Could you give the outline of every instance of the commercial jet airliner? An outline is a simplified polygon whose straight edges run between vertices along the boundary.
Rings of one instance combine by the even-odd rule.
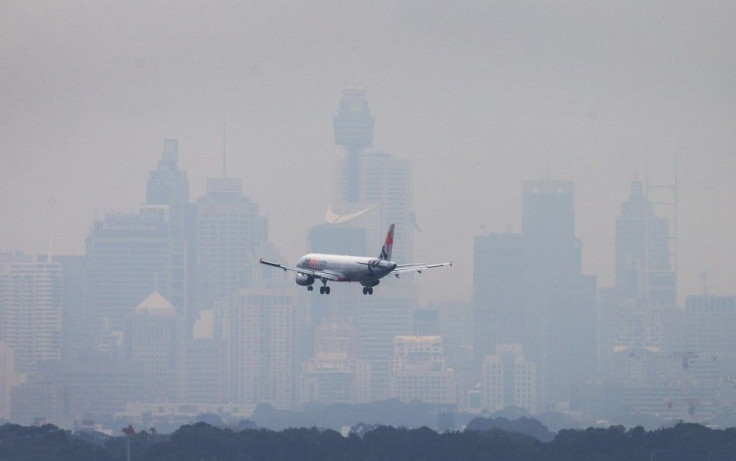
[[[284,265],[260,259],[260,263],[297,273],[296,274],[295,282],[301,286],[306,286],[308,291],[312,291],[316,280],[321,280],[320,294],[330,294],[330,287],[326,285],[328,281],[343,282],[359,282],[363,287],[363,294],[373,295],[373,286],[380,284],[380,279],[391,273],[398,278],[401,273],[410,272],[422,273],[423,269],[452,265],[452,262],[429,264],[397,264],[391,260],[394,230],[394,224],[390,224],[381,252],[377,258],[329,254],[308,254],[302,257],[296,266]]]

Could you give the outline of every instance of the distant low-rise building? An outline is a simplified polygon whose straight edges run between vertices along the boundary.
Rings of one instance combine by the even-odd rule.
[[[302,363],[300,378],[300,404],[316,402],[323,404],[345,403],[350,404],[364,403],[370,401],[371,368],[368,362],[356,358],[356,344],[357,335],[354,326],[344,324],[332,323],[318,326],[315,331],[314,348],[315,352],[313,360]]]
[[[536,363],[528,361],[523,357],[521,344],[498,344],[496,348],[496,354],[485,356],[482,368],[481,393],[481,407],[486,409],[490,412],[500,411],[507,407],[513,406],[526,409],[532,414],[537,412],[537,391],[536,387],[537,379],[537,367]]]
[[[445,363],[442,338],[438,336],[395,336],[394,341],[394,349],[391,384],[391,396],[406,402],[417,400],[427,403],[442,404],[455,404],[457,400],[455,390],[455,371],[445,367]]]

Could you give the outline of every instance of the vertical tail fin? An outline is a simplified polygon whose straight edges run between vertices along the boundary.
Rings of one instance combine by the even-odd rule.
[[[391,260],[392,248],[393,244],[394,228],[395,224],[390,224],[387,233],[386,238],[379,256],[379,259],[384,260]]]

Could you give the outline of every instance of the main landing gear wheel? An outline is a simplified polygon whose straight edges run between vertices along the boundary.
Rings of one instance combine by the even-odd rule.
[[[363,287],[363,294],[366,295],[366,294],[371,295],[373,294],[373,288],[371,287]]]
[[[313,291],[313,289],[314,289],[312,285],[308,285],[310,286],[307,286],[307,291]]]
[[[324,286],[320,287],[320,294],[330,294],[330,287],[328,286]]]

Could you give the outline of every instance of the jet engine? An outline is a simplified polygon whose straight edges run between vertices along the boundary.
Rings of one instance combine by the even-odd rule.
[[[380,282],[380,280],[374,280],[372,281],[359,282],[365,287],[372,287],[377,286]]]
[[[301,273],[297,273],[296,277],[295,278],[296,283],[301,286],[308,286],[313,284],[314,282],[314,278],[313,276]]]

